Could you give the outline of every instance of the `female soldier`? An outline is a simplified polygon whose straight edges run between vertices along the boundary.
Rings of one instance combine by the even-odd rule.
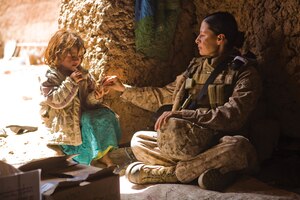
[[[220,190],[232,182],[237,172],[247,172],[257,169],[257,156],[254,148],[247,138],[247,121],[256,104],[261,92],[261,81],[252,61],[240,55],[238,50],[243,44],[243,33],[239,32],[235,18],[229,12],[219,12],[207,15],[201,23],[200,32],[196,40],[201,57],[193,59],[188,69],[173,82],[161,88],[146,87],[142,88],[137,88],[122,84],[116,76],[107,77],[104,84],[122,93],[121,97],[147,110],[155,111],[161,106],[167,104],[173,104],[172,111],[166,111],[158,119],[155,124],[155,131],[141,131],[136,133],[131,140],[132,149],[138,161],[129,165],[125,173],[129,181],[138,184],[176,182],[188,183],[198,178],[199,187],[214,190]]]

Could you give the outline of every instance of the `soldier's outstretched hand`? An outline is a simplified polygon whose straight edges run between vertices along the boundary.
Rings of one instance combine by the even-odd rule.
[[[121,81],[117,76],[107,76],[103,79],[102,84],[103,86],[109,88],[107,89],[111,89],[122,92],[125,90],[125,86],[124,85]]]

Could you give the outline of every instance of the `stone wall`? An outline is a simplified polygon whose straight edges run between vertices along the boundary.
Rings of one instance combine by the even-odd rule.
[[[299,1],[295,0],[282,1],[278,0],[256,0],[248,1],[244,0],[232,1],[228,0],[222,1],[208,1],[200,0],[194,1],[182,0],[182,5],[181,15],[177,26],[177,30],[171,50],[170,60],[164,62],[159,60],[149,58],[135,50],[134,37],[134,0],[106,0],[98,1],[62,0],[59,23],[60,27],[66,27],[74,29],[81,33],[86,43],[88,50],[84,62],[86,66],[94,68],[96,72],[111,75],[116,74],[126,83],[138,86],[161,86],[174,79],[177,74],[184,70],[192,57],[198,54],[196,50],[194,40],[198,32],[201,20],[206,14],[220,10],[225,10],[234,14],[238,21],[241,31],[245,31],[247,38],[243,50],[250,50],[256,54],[260,62],[259,69],[264,79],[265,91],[263,98],[264,106],[262,116],[280,122],[282,133],[295,137],[300,137],[300,126],[298,122],[300,118],[300,98],[299,65],[300,31]],[[151,113],[122,101],[116,93],[107,98],[107,102],[120,116],[123,135],[122,142],[128,142],[135,131],[152,128]]]

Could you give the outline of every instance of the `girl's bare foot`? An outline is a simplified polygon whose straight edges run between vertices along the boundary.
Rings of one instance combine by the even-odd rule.
[[[105,164],[106,164],[107,167],[111,167],[116,166],[116,163],[115,165],[111,159],[108,154],[106,154],[101,158],[100,157],[99,162],[101,162]]]

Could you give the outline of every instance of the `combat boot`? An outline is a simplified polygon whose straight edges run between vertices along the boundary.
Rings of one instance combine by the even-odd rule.
[[[228,186],[234,182],[237,176],[237,172],[235,171],[225,173],[221,173],[219,169],[210,169],[208,170],[207,170],[199,176],[198,181],[199,186],[203,189],[216,191],[220,191],[224,189]]]
[[[141,184],[162,183],[174,183],[178,182],[178,180],[175,174],[175,166],[165,167],[166,166],[156,165],[147,165],[141,162],[134,162],[129,165],[126,170],[125,175],[128,180],[133,183],[137,184]]]

